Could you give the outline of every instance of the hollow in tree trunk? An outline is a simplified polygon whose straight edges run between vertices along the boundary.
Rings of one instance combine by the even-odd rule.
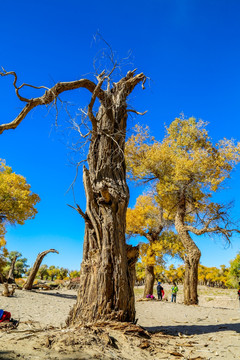
[[[50,249],[43,252],[38,254],[38,255],[31,271],[23,288],[25,290],[31,290],[36,276],[43,259],[47,254],[51,252],[54,253],[58,253],[58,251],[54,249]]]

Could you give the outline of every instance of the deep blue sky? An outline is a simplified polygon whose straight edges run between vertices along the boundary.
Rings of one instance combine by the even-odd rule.
[[[58,81],[68,81],[78,79],[93,71],[92,60],[103,44],[94,42],[93,37],[98,31],[118,54],[119,58],[125,57],[131,49],[133,55],[128,68],[124,68],[123,72],[136,67],[151,79],[143,92],[140,87],[134,91],[129,102],[135,108],[140,111],[148,110],[148,114],[136,120],[130,118],[129,129],[137,121],[149,125],[154,136],[160,140],[163,136],[164,124],[168,124],[183,111],[186,116],[194,116],[210,123],[208,129],[214,141],[224,137],[240,139],[240,43],[240,2],[236,0],[172,0],[126,1],[116,2],[108,0],[86,2],[56,0],[26,1],[10,0],[1,3],[1,13],[0,30],[1,35],[0,64],[7,70],[17,71],[19,83],[25,82],[37,85],[51,86]],[[6,132],[0,136],[0,158],[4,158],[16,173],[24,175],[32,186],[32,190],[40,195],[41,201],[38,207],[39,212],[34,220],[27,221],[25,225],[9,229],[6,237],[8,250],[19,250],[32,264],[38,252],[51,248],[59,249],[60,255],[49,254],[44,263],[78,269],[81,261],[84,229],[84,223],[78,214],[65,205],[73,202],[71,194],[65,194],[74,177],[75,169],[69,164],[68,151],[60,133],[51,128],[54,121],[53,112],[49,116],[44,108],[39,108],[29,115],[17,129]],[[202,252],[202,264],[208,266],[228,265],[229,260],[235,257],[239,247],[239,238],[234,238],[232,247],[225,251],[220,241],[213,242],[206,237],[196,241]],[[17,100],[12,87],[12,78],[0,78],[0,122],[4,123],[13,119],[22,107],[21,103]],[[240,218],[239,171],[235,171],[229,189],[218,197],[223,200],[235,200],[235,216]],[[89,96],[83,89],[67,95],[66,99],[82,106],[87,104]],[[76,192],[77,200],[84,209],[85,201],[80,175]],[[130,186],[131,195],[130,206],[134,205],[136,197],[142,189]],[[38,95],[38,91],[34,90],[28,95],[33,97]]]

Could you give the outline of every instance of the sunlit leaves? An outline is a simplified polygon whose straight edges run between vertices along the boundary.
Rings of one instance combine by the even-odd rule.
[[[166,135],[161,143],[150,137],[148,128],[136,127],[135,132],[128,141],[126,147],[126,151],[127,165],[130,176],[133,180],[137,180],[148,181],[152,179],[157,179],[158,204],[168,213],[168,218],[173,219],[180,193],[185,195],[188,216],[187,221],[190,223],[194,221],[193,214],[204,211],[209,204],[209,200],[214,192],[224,187],[226,179],[230,177],[230,173],[240,160],[240,143],[236,144],[233,140],[224,139],[213,145],[205,127],[207,124],[200,120],[198,121],[194,118],[185,119],[183,118],[176,118],[166,130]]]
[[[232,284],[237,285],[240,280],[240,251],[232,261],[230,261],[230,266],[229,277]]]
[[[161,220],[161,210],[154,201],[152,197],[147,195],[143,195],[138,197],[134,209],[128,208],[127,211],[127,231],[126,229],[127,234],[138,235],[144,235],[150,231],[154,231],[158,227]]]
[[[5,229],[6,224],[24,224],[26,220],[32,218],[36,215],[37,211],[35,206],[40,200],[39,196],[31,191],[31,187],[23,176],[15,174],[9,166],[7,166],[3,160],[0,160],[0,238],[3,239],[6,230]]]
[[[27,273],[27,267],[28,269],[29,265],[27,265],[27,259],[22,257],[22,254],[16,251],[12,251],[6,255],[6,261],[7,261],[6,265],[3,270],[3,274],[6,276],[8,275],[12,262],[15,257],[17,258],[15,263],[13,275],[14,278],[20,278],[25,274]]]
[[[176,256],[183,257],[183,247],[176,234],[172,230],[163,231],[164,226],[166,228],[170,226],[168,222],[164,220],[164,215],[163,211],[157,202],[155,201],[153,196],[147,195],[140,195],[137,199],[135,207],[132,209],[128,208],[127,213],[127,222],[126,233],[132,235],[137,235],[144,236],[148,241],[148,243],[140,243],[140,258],[145,265],[152,265],[161,264],[164,262],[164,258],[168,255],[172,257]],[[160,227],[162,223],[163,228]]]
[[[198,281],[200,285],[223,288],[229,288],[238,287],[238,281],[240,274],[239,266],[240,258],[240,254],[237,254],[236,258],[230,262],[230,268],[225,266],[226,265],[221,265],[220,268],[214,267],[209,267],[201,265],[198,266]],[[184,264],[176,267],[172,264],[167,267],[164,263],[160,265],[156,265],[154,270],[156,279],[164,283],[173,283],[171,282],[183,283],[184,279],[185,271]],[[145,266],[144,262],[138,262],[136,265],[136,273],[137,281],[143,281],[145,278]]]

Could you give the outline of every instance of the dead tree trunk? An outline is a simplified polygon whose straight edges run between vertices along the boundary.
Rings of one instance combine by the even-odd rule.
[[[8,283],[13,282],[15,282],[14,278],[14,274],[15,264],[18,256],[15,256],[12,260],[11,264],[7,278],[8,279]]]
[[[38,255],[31,271],[28,277],[26,282],[23,287],[24,290],[31,290],[37,273],[44,257],[49,253],[51,252],[53,253],[57,253],[59,252],[54,249],[49,249],[51,250],[48,250],[38,254]]]
[[[14,85],[18,98],[27,104],[11,123],[0,125],[0,134],[6,130],[16,128],[32,109],[38,106],[49,104],[56,101],[59,95],[63,92],[80,88],[87,88],[92,94],[87,113],[93,127],[88,133],[91,139],[88,157],[88,169],[84,168],[83,176],[86,195],[86,213],[78,209],[85,221],[85,233],[79,292],[76,304],[69,315],[68,324],[93,321],[100,319],[117,319],[121,321],[135,321],[135,310],[133,286],[133,264],[137,256],[130,256],[125,240],[126,214],[129,198],[129,192],[126,180],[126,170],[124,156],[126,130],[128,111],[137,112],[132,110],[127,110],[127,98],[137,84],[145,82],[146,78],[143,73],[135,74],[136,70],[128,72],[126,76],[116,83],[112,83],[110,77],[116,66],[107,75],[104,70],[97,78],[98,85],[88,79],[82,79],[70,82],[61,82],[45,92],[42,97],[27,99],[18,93],[26,84],[17,87],[17,76],[15,72],[7,72],[3,69],[1,76],[14,76]],[[97,114],[93,114],[93,107],[97,98],[100,104]],[[137,253],[137,248],[132,252]]]
[[[2,296],[9,297],[9,296],[13,296],[16,288],[15,285],[12,285],[12,289],[10,291],[9,289],[9,285],[6,281],[6,283],[3,283],[3,287]]]
[[[116,319],[122,321],[135,321],[135,310],[132,271],[129,267],[128,251],[125,240],[126,218],[126,213],[129,200],[129,192],[126,180],[126,171],[124,155],[127,115],[127,108],[126,99],[137,83],[144,79],[143,73],[134,77],[134,72],[129,72],[126,77],[122,79],[108,92],[106,103],[102,103],[97,114],[95,131],[92,136],[88,157],[89,170],[85,166],[83,177],[87,203],[84,216],[86,225],[85,232],[83,256],[80,278],[80,285],[77,303],[69,314],[68,324],[84,321],[94,321],[100,319]],[[138,257],[134,256],[135,261]]]

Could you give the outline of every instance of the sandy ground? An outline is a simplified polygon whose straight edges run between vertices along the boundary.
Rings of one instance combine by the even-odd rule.
[[[161,301],[141,301],[142,288],[136,288],[136,316],[138,320],[138,325],[146,329],[150,336],[143,335],[125,330],[120,331],[106,326],[103,330],[92,326],[76,329],[70,329],[64,328],[66,318],[70,309],[76,301],[76,292],[72,290],[32,291],[30,292],[17,290],[14,297],[1,297],[0,308],[11,312],[13,318],[20,320],[20,324],[17,329],[8,331],[4,329],[0,330],[0,359],[70,359],[140,359],[190,359],[194,360],[207,359],[240,359],[240,313],[239,302],[236,295],[236,290],[225,290],[200,287],[199,292],[199,306],[185,306],[182,302],[182,291],[181,286],[176,303]],[[170,297],[170,286],[166,285],[164,288],[167,296]]]

